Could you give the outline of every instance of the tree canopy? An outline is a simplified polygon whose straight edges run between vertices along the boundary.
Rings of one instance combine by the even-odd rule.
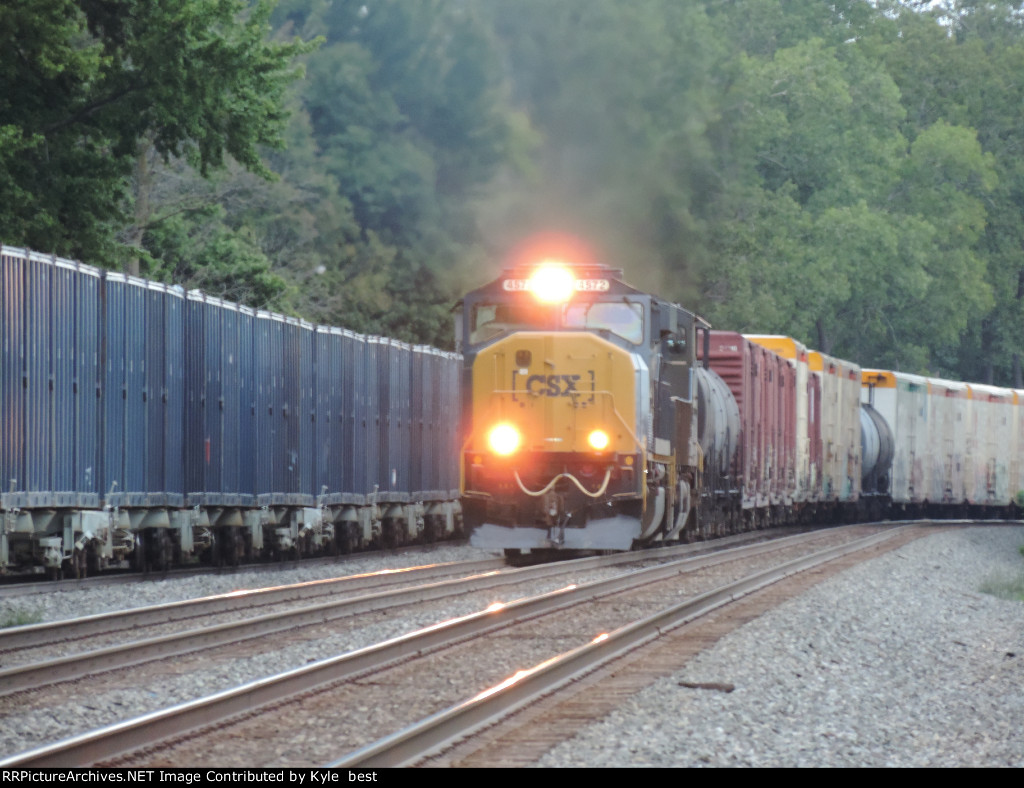
[[[282,0],[275,6],[261,0],[23,0],[0,7],[0,216],[3,240],[206,289],[214,294],[411,341],[450,345],[450,308],[461,292],[488,279],[524,238],[544,230],[574,233],[636,284],[675,298],[724,328],[789,333],[812,346],[865,364],[1019,385],[1024,325],[1024,112],[1021,2],[854,0],[735,0],[689,3],[666,0]]]
[[[266,40],[270,8],[265,2],[251,7],[238,0],[170,0],[156,4],[141,0],[25,0],[0,7],[0,221],[7,241],[94,260],[124,257],[125,251],[115,240],[127,224],[134,165],[141,146],[150,147],[165,159],[182,157],[204,174],[223,165],[226,156],[252,170],[267,174],[260,155],[261,147],[280,145],[286,114],[281,103],[288,84],[299,75],[291,61],[310,48],[300,43],[271,43]]]

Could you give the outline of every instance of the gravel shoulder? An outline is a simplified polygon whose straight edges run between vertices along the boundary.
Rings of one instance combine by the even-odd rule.
[[[1019,575],[1024,569],[1019,547],[1024,543],[1024,526],[978,528],[932,535],[838,575],[723,638],[673,676],[657,681],[604,718],[548,752],[536,765],[544,767],[712,766],[717,767],[1024,767],[1024,603],[996,598],[980,591],[985,582]],[[733,692],[683,687],[680,683],[733,685]]]

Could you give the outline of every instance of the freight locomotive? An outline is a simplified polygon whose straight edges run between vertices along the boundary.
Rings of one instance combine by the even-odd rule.
[[[453,535],[459,529],[457,442],[459,359],[455,354],[305,321],[26,250],[0,246],[0,571],[82,575],[110,567],[163,568],[201,558],[218,563],[347,551],[371,544],[386,546]]]
[[[1024,488],[1024,393],[869,369],[811,350],[790,337],[715,331],[702,318],[660,297],[633,289],[613,267],[546,260],[515,264],[490,283],[467,294],[462,303],[458,342],[463,353],[464,429],[461,455],[463,515],[474,546],[504,549],[508,555],[585,550],[625,550],[652,543],[700,538],[813,519],[848,522],[897,516],[1018,515]]]

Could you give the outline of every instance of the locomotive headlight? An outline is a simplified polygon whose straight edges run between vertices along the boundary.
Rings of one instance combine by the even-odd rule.
[[[529,280],[529,288],[536,298],[542,302],[554,304],[568,301],[575,289],[575,278],[571,271],[563,265],[552,262],[544,262],[534,271]]]
[[[492,428],[488,434],[487,440],[490,448],[494,453],[503,456],[508,456],[514,453],[519,448],[521,441],[521,435],[518,429],[514,426],[508,423],[501,423]]]
[[[608,434],[604,431],[599,429],[591,432],[588,436],[588,442],[593,449],[597,451],[603,451],[608,447],[610,440]]]

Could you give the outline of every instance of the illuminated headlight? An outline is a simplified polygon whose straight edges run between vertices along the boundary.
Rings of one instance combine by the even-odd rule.
[[[603,451],[608,447],[610,440],[608,434],[602,430],[593,430],[588,437],[588,443],[595,451]]]
[[[575,289],[575,277],[569,269],[562,265],[550,262],[541,264],[532,274],[529,281],[529,288],[537,299],[546,303],[562,303],[569,300]]]
[[[512,425],[507,423],[501,423],[492,428],[488,434],[488,444],[491,450],[496,454],[503,456],[507,456],[512,454],[519,448],[521,441],[521,435],[518,429]]]

